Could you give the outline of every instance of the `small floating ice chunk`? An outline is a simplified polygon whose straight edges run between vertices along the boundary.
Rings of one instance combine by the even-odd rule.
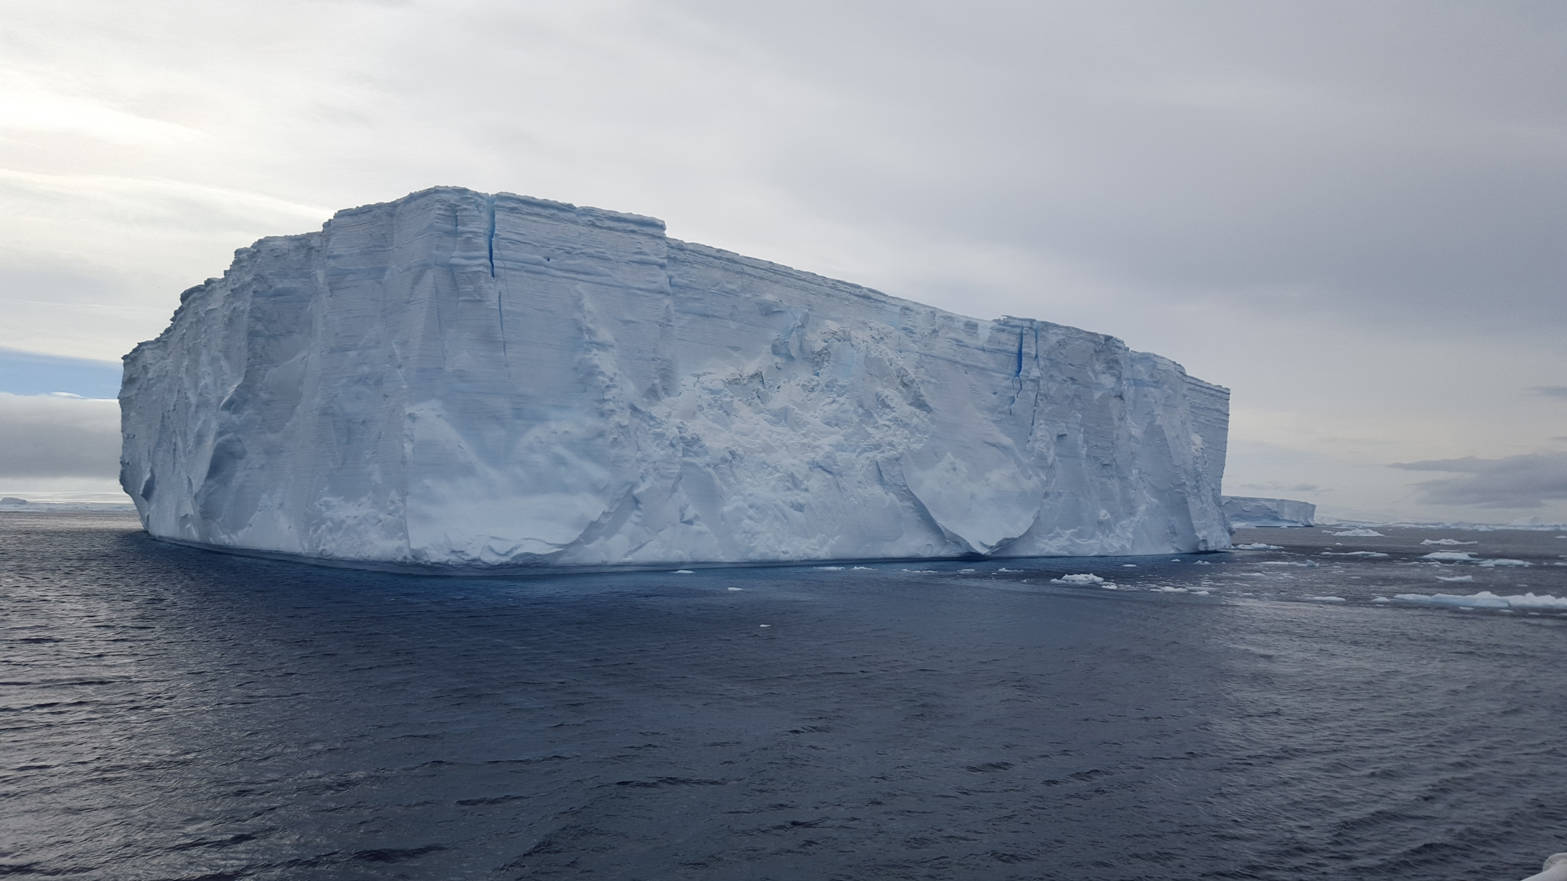
[[[1282,550],[1282,546],[1254,542],[1235,545],[1233,549],[1242,550]]]
[[[970,574],[976,572],[976,569],[972,568],[966,568],[958,570],[959,574]]]
[[[767,629],[773,626],[770,624],[760,624],[757,626],[761,629]]]
[[[1192,563],[1194,565],[1211,565],[1210,561],[1202,560],[1193,560]]]
[[[1303,599],[1309,602],[1339,604],[1348,602],[1345,598],[1337,596],[1328,595],[1324,596],[1308,596]]]
[[[998,573],[1017,573],[1023,570],[1018,570],[1002,567],[997,570]]]
[[[743,588],[736,586],[731,586],[727,587],[727,591],[736,592],[743,591]]]
[[[1256,565],[1271,566],[1308,567],[1316,567],[1318,564],[1313,561],[1308,560],[1306,561],[1259,561]]]
[[[1121,564],[1122,568],[1137,568],[1137,564],[1125,563],[1126,564]]]
[[[1338,537],[1384,537],[1383,534],[1373,529],[1365,528],[1352,528],[1346,530],[1328,533],[1328,535]]]
[[[1346,552],[1330,551],[1323,551],[1322,555],[1359,557],[1370,558],[1382,558],[1390,556],[1386,553],[1373,551],[1350,551]]]
[[[1190,593],[1195,596],[1210,596],[1212,591],[1205,589],[1195,590]]]
[[[820,566],[814,567],[820,571],[843,571],[845,567],[832,565],[826,565],[824,566]]]
[[[1484,568],[1507,567],[1515,567],[1519,568],[1532,566],[1530,562],[1522,560],[1505,558],[1481,559],[1477,565]]]
[[[1067,574],[1051,580],[1055,583],[1078,584],[1101,584],[1105,582],[1103,578],[1094,574],[1088,573],[1078,573],[1074,574]]]
[[[851,571],[873,571],[872,567],[856,565],[856,566],[851,567]]]
[[[1472,552],[1448,551],[1439,551],[1426,554],[1420,559],[1442,562],[1473,562],[1477,559]]]
[[[693,570],[685,569],[672,570],[674,571],[670,574],[680,574],[685,575],[694,574]]]
[[[1472,582],[1475,578],[1471,575],[1448,576],[1438,575],[1436,577],[1438,581],[1447,582]]]
[[[1422,545],[1450,546],[1475,545],[1479,543],[1476,541],[1466,541],[1449,538],[1442,538],[1438,539],[1426,539],[1421,542]]]

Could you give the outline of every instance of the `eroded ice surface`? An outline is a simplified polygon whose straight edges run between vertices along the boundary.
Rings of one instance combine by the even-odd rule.
[[[1229,394],[1162,357],[1131,351],[1116,338],[1031,319],[975,320],[793,269],[669,238],[654,219],[520,197],[441,188],[339,213],[317,233],[264,239],[240,250],[225,275],[186,292],[168,330],[125,357],[122,482],[152,535],[195,543],[347,561],[450,565],[594,565],[863,559],[962,555],[1132,554],[1224,548],[1229,543],[1218,492],[1225,456]]]

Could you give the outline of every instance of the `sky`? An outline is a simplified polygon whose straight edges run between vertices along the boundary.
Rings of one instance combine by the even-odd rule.
[[[44,496],[115,491],[118,357],[165,327],[181,291],[225,270],[234,250],[262,236],[316,230],[334,211],[444,184],[518,193],[661,217],[672,235],[799,267],[977,317],[1025,315],[1112,334],[1232,390],[1227,494],[1303,497],[1336,519],[1567,523],[1567,35],[1567,4],[1556,2],[968,2],[793,0],[789,3],[439,0],[240,3],[0,0],[0,494]]]

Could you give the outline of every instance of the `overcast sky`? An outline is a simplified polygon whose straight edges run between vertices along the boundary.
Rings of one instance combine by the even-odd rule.
[[[0,0],[0,317],[0,473],[0,493],[17,494],[113,487],[113,407],[37,393],[105,394],[120,354],[163,329],[182,289],[223,271],[235,249],[263,235],[315,230],[335,209],[390,199],[439,183],[508,191],[663,217],[674,237],[721,246],[981,317],[1027,315],[1114,334],[1233,390],[1228,493],[1310,498],[1330,517],[1567,522],[1567,4],[1557,2],[1185,2],[976,3],[665,0],[658,2],[161,2]]]

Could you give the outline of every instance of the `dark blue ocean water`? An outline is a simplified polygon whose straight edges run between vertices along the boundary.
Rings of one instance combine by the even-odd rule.
[[[1536,599],[1511,610],[1463,610],[1383,597],[1445,593],[1567,596],[1567,541],[1551,533],[1386,529],[1381,537],[1330,536],[1331,530],[1250,530],[1237,537],[1281,548],[1199,556],[700,571],[522,579],[460,579],[371,574],[225,556],[153,543],[125,516],[0,514],[0,876],[95,879],[834,879],[1518,879],[1567,843],[1567,615]],[[1423,561],[1436,549],[1530,565]],[[1051,583],[1067,574],[1100,576],[1108,585]],[[1477,545],[1421,545],[1439,537]]]

